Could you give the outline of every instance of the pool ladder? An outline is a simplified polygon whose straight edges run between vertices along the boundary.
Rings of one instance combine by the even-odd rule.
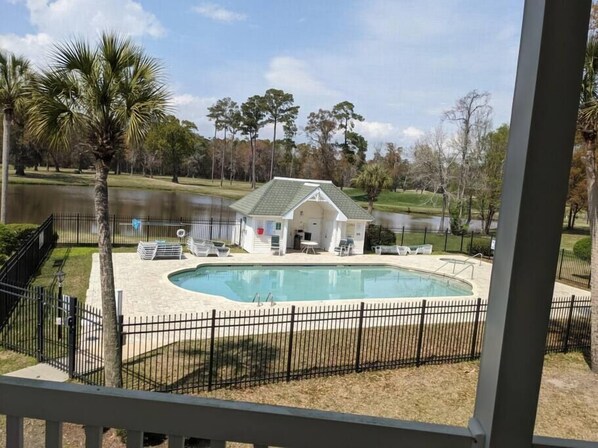
[[[257,302],[258,307],[262,306],[261,297],[258,291],[256,293],[252,301],[252,303],[256,303]],[[272,306],[273,306],[277,303],[275,303],[273,293],[269,292],[264,302],[266,304],[269,300],[271,305]]]
[[[480,258],[479,265],[483,264],[482,263],[482,259],[483,255],[482,253],[477,253],[477,254],[470,256],[464,260],[447,261],[433,272],[436,273],[449,264],[453,264],[453,275],[449,275],[449,277],[454,278],[460,274],[468,269],[471,269],[471,279],[475,278],[474,277],[474,264],[468,260],[478,257]],[[462,269],[455,273],[456,264],[460,264],[465,265]]]

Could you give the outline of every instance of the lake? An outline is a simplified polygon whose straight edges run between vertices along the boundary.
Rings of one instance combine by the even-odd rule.
[[[148,216],[161,219],[178,219],[182,217],[192,219],[204,219],[212,217],[216,220],[235,220],[235,212],[228,207],[234,201],[230,199],[179,192],[115,188],[109,190],[109,213],[124,216]],[[9,201],[8,222],[19,222],[40,223],[52,213],[59,214],[71,213],[94,214],[93,195],[93,187],[10,184],[8,194]],[[407,214],[374,211],[375,223],[394,229],[422,229],[426,228],[437,230],[441,219],[436,216],[423,216]],[[448,217],[445,221],[448,226]]]

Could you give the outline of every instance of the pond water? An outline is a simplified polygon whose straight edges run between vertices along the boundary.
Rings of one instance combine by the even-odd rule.
[[[109,190],[109,213],[123,216],[150,216],[154,218],[175,220],[181,217],[193,219],[202,219],[212,217],[216,220],[226,220],[235,219],[235,213],[227,206],[233,202],[229,199],[185,193],[153,190],[127,189],[115,188]],[[9,185],[9,203],[8,218],[9,222],[27,222],[40,223],[52,213],[58,214],[67,213],[94,214],[93,187],[57,186],[30,185]]]
[[[235,213],[228,207],[234,200],[210,196],[206,196],[189,193],[149,190],[113,188],[109,193],[109,213],[124,216],[148,216],[161,219],[178,219],[182,217],[192,219],[204,219],[212,217],[216,220],[235,220]],[[93,195],[93,188],[77,186],[58,186],[10,184],[8,194],[9,199],[8,222],[23,222],[40,223],[51,214],[71,213],[94,214]],[[375,223],[394,229],[422,229],[426,228],[437,230],[440,223],[440,217],[374,211]],[[479,222],[472,222],[473,226],[479,228]],[[448,226],[448,217],[445,221]]]

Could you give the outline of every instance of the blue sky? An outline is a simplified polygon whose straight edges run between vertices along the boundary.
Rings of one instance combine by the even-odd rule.
[[[43,67],[53,43],[76,36],[93,39],[100,32],[107,29],[130,35],[163,63],[172,94],[175,113],[180,117],[195,121],[203,135],[212,136],[213,128],[205,116],[207,106],[228,95],[239,103],[272,87],[293,93],[301,109],[298,125],[302,128],[308,113],[348,99],[366,119],[357,129],[369,140],[371,149],[388,140],[408,147],[425,132],[438,125],[443,111],[451,107],[459,97],[474,89],[491,92],[495,126],[509,120],[524,1],[505,0],[488,2],[469,0],[300,0],[177,1],[103,0],[0,0],[2,15],[0,34],[0,47],[31,58],[36,65]],[[269,138],[271,130],[266,128],[260,135]]]

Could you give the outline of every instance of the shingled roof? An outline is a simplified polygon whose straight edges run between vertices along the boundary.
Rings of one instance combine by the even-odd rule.
[[[269,182],[230,205],[232,209],[249,216],[283,216],[303,202],[308,197],[319,189],[329,198],[349,220],[373,220],[373,217],[351,199],[348,195],[328,181],[285,178],[276,177]]]

